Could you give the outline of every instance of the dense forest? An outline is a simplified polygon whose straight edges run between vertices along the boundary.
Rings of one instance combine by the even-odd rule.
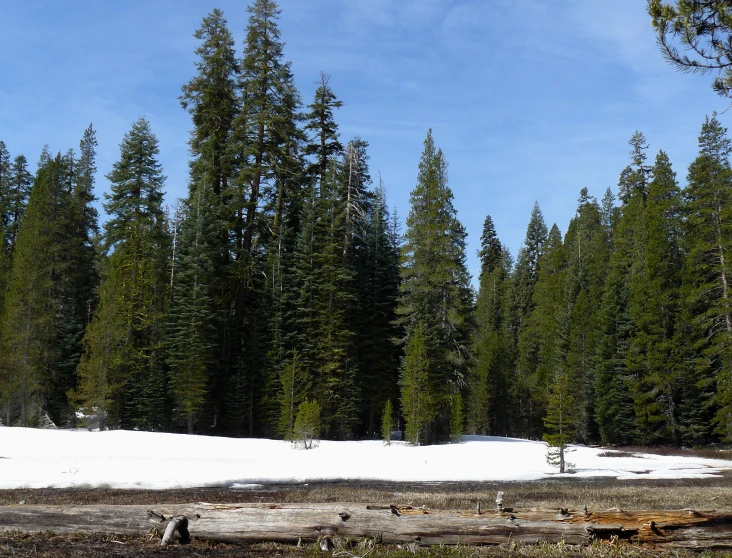
[[[210,12],[194,35],[199,42],[195,72],[178,99],[192,119],[188,195],[167,212],[163,202],[165,181],[156,137],[145,119],[136,120],[120,143],[119,159],[105,176],[104,220],[95,207],[95,131],[91,125],[83,134],[78,151],[42,152],[34,175],[24,155],[10,156],[11,145],[0,141],[0,410],[5,425],[90,426],[293,439],[305,414],[319,416],[321,435],[331,440],[378,437],[383,425],[403,429],[409,442],[436,443],[466,433],[543,438],[552,443],[660,444],[695,445],[732,440],[732,254],[732,142],[714,114],[702,123],[697,154],[681,186],[666,152],[651,153],[642,132],[631,136],[628,166],[620,171],[616,194],[609,188],[600,201],[580,187],[576,212],[563,235],[557,225],[547,226],[537,203],[530,216],[524,243],[514,258],[500,241],[490,216],[486,216],[480,239],[480,274],[476,293],[466,266],[466,231],[457,217],[448,178],[446,158],[427,131],[404,226],[388,205],[380,179],[371,175],[367,141],[358,137],[341,142],[336,115],[341,103],[323,73],[313,99],[307,106],[298,95],[278,27],[278,6],[271,0],[253,0],[241,54],[220,10]]]

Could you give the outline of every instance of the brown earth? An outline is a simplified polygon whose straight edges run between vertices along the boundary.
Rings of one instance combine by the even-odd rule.
[[[708,479],[618,481],[614,479],[553,479],[529,482],[432,483],[313,483],[306,485],[274,485],[245,489],[234,489],[218,487],[159,491],[98,489],[38,489],[0,490],[0,505],[17,504],[133,504],[150,505],[153,510],[156,504],[198,502],[223,503],[248,502],[335,502],[342,501],[407,505],[444,509],[475,509],[479,500],[484,507],[492,507],[497,490],[505,492],[504,505],[525,508],[552,508],[569,507],[580,509],[586,504],[590,510],[617,508],[630,510],[651,509],[695,509],[732,511],[732,473]],[[298,556],[325,555],[314,543],[299,547],[266,543],[242,546],[195,541],[188,545],[159,546],[159,534],[152,533],[146,537],[117,537],[112,534],[60,536],[49,534],[30,535],[16,532],[0,532],[0,556],[91,557],[113,556],[220,557],[247,556]],[[370,557],[391,556],[487,556],[571,556],[592,558],[610,556],[695,556],[681,551],[665,552],[619,544],[614,546],[605,544],[582,548],[554,545],[506,548],[446,547],[431,548],[379,546],[372,550],[364,541],[336,541],[337,547],[332,555],[360,557],[369,552]],[[719,557],[725,554],[706,554]]]

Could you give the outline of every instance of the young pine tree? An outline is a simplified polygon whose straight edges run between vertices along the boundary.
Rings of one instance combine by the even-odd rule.
[[[281,388],[277,395],[277,399],[280,406],[280,411],[278,425],[279,434],[286,440],[294,440],[294,433],[295,421],[300,404],[304,402],[311,387],[311,381],[307,371],[303,366],[296,350],[290,359],[285,362],[280,374],[280,384]]]
[[[401,390],[401,402],[402,412],[405,424],[405,439],[416,446],[425,441],[427,427],[437,413],[434,393],[435,389],[430,380],[430,364],[427,354],[427,346],[428,342],[425,337],[425,325],[419,322],[413,329],[407,343],[400,384]]]

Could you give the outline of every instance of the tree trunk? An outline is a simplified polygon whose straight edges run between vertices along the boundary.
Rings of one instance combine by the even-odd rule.
[[[711,511],[623,511],[618,509],[585,513],[572,510],[523,510],[506,508],[486,513],[416,509],[407,506],[328,503],[320,504],[197,504],[158,505],[152,514],[148,506],[35,506],[21,505],[0,507],[0,529],[30,532],[50,531],[55,533],[98,532],[133,535],[145,534],[153,528],[163,531],[164,521],[183,517],[187,519],[191,538],[241,543],[259,541],[295,542],[299,540],[316,540],[324,537],[373,538],[380,543],[415,543],[421,545],[451,544],[556,543],[587,545],[598,539],[616,539],[671,548],[719,549],[732,547],[732,513],[718,513]]]

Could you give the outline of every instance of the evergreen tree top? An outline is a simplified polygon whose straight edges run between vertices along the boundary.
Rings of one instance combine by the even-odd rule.
[[[145,216],[159,222],[163,220],[163,212],[161,207],[165,179],[161,166],[157,159],[159,153],[158,140],[152,132],[148,121],[144,118],[139,118],[132,126],[131,130],[126,133],[120,146],[120,159],[114,163],[112,171],[105,176],[111,183],[111,193],[105,195],[106,203],[102,204],[111,217],[105,225],[108,245],[112,245],[130,234],[126,228],[128,223]]]
[[[727,136],[727,128],[723,127],[714,112],[711,119],[707,116],[701,130],[699,141],[700,154],[710,157],[721,162],[728,162],[729,157],[732,152],[732,143]]]
[[[481,274],[491,272],[500,264],[502,253],[502,246],[497,236],[491,215],[487,215],[484,222],[481,238],[481,247],[477,253],[481,261]]]

